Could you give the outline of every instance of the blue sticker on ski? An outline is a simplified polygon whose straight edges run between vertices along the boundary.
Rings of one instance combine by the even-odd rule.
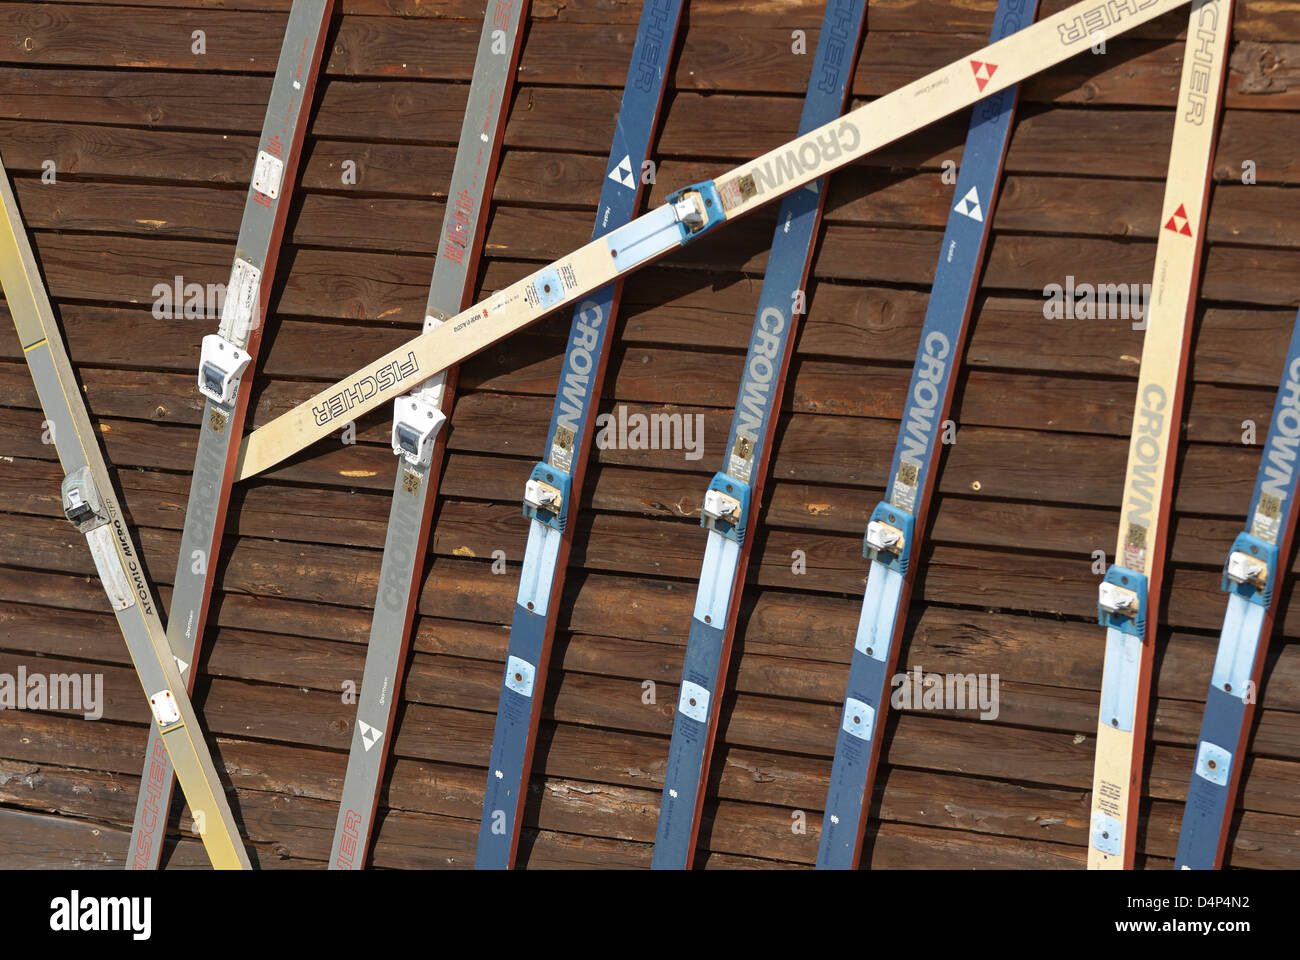
[[[520,586],[512,622],[506,670],[501,690],[489,764],[476,858],[476,869],[508,869],[513,865],[545,682],[550,642],[556,628],[550,602],[564,575],[560,565],[566,525],[576,515],[573,499],[580,491],[573,478],[580,475],[588,454],[592,409],[598,399],[620,287],[613,283],[580,302],[575,311],[548,433],[545,460],[534,468],[526,488],[524,514],[531,521]],[[682,0],[645,0],[603,184],[593,236],[597,240],[633,220],[643,190],[642,165],[647,162],[668,76],[668,67],[681,18]]]
[[[1236,537],[1224,567],[1222,582],[1228,601],[1202,723],[1174,862],[1178,869],[1215,869],[1221,866],[1221,852],[1230,823],[1247,731],[1256,696],[1255,673],[1270,638],[1263,632],[1277,587],[1283,580],[1296,519],[1293,503],[1297,487],[1297,449],[1300,445],[1300,314],[1297,315],[1248,514],[1249,529]]]
[[[659,816],[652,866],[656,869],[685,869],[691,865],[711,744],[718,715],[718,697],[725,673],[732,624],[727,621],[737,580],[742,579],[741,562],[745,532],[753,528],[754,491],[761,484],[797,323],[821,214],[825,179],[793,192],[782,201],[726,449],[727,465],[708,487],[700,520],[709,531],[694,613],[691,622]],[[827,5],[799,127],[800,135],[836,119],[844,109],[866,13],[866,0],[833,0]]]
[[[866,533],[864,554],[871,562],[851,663],[816,862],[821,869],[850,869],[856,866],[871,793],[870,775],[883,727],[890,672],[895,661],[902,598],[907,588],[909,559],[917,557],[916,540],[924,527],[936,447],[961,355],[1015,109],[1018,88],[1011,87],[974,106],[954,195],[955,203],[949,215],[890,472],[886,500],[875,508]],[[1038,0],[999,0],[990,42],[998,41],[1033,21]]]

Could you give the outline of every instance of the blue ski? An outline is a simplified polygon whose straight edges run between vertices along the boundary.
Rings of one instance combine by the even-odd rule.
[[[782,200],[727,444],[726,469],[716,474],[705,493],[700,522],[709,532],[688,640],[665,777],[652,864],[655,869],[689,869],[693,860],[706,782],[732,640],[748,553],[746,538],[753,531],[776,422],[820,222],[826,182],[824,177]],[[866,16],[867,0],[830,0],[825,12],[799,127],[800,136],[838,118],[846,103]]]
[[[910,563],[917,557],[917,534],[923,530],[933,484],[936,441],[950,404],[991,221],[1017,99],[1014,85],[974,106],[954,195],[956,202],[949,215],[890,472],[887,499],[873,509],[864,539],[864,556],[871,560],[837,739],[817,860],[818,868],[853,869],[858,863],[892,673],[895,667],[912,579],[908,576]],[[1038,0],[999,0],[991,36],[994,43],[1033,21]],[[998,65],[971,61],[976,78],[992,76]]]
[[[509,869],[514,865],[547,671],[571,540],[570,522],[576,517],[575,495],[581,492],[594,420],[590,412],[599,399],[622,282],[605,286],[577,305],[548,432],[545,459],[534,467],[525,488],[523,511],[530,524],[489,763],[476,859],[476,869]],[[647,161],[668,77],[668,68],[680,22],[683,0],[645,0],[616,126],[593,232],[593,241],[630,222],[639,208],[643,190],[642,166]]]
[[[1249,529],[1237,535],[1223,569],[1222,586],[1228,599],[1181,826],[1175,864],[1180,869],[1216,869],[1221,867],[1264,660],[1263,654],[1273,630],[1275,588],[1285,576],[1296,524],[1296,511],[1292,508],[1297,486],[1296,450],[1300,440],[1300,317],[1298,313],[1286,359],[1249,510]]]

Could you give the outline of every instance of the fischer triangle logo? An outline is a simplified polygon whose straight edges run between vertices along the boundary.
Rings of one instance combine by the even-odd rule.
[[[614,168],[608,175],[609,179],[621,184],[629,189],[635,189],[635,179],[632,173],[632,168],[630,160],[630,155],[626,155]]]
[[[1189,237],[1193,236],[1190,226],[1190,222],[1185,210],[1185,204],[1179,204],[1177,209],[1165,225],[1164,229]]]
[[[996,64],[972,60],[970,62],[979,91],[982,92],[998,68]]]
[[[361,732],[364,747],[367,752],[383,738],[383,731],[373,727],[358,718],[357,722]]]
[[[953,208],[955,212],[979,222],[984,220],[976,188],[972,187],[964,197]]]

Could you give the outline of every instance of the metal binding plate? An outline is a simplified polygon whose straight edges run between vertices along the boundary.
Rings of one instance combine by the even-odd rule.
[[[1122,826],[1119,820],[1101,811],[1097,811],[1092,815],[1091,828],[1091,845],[1101,853],[1116,856],[1120,855],[1122,840]]]
[[[710,693],[703,687],[690,681],[683,681],[679,697],[678,708],[679,712],[700,723],[705,723],[708,717],[710,697]]]
[[[265,151],[259,151],[255,164],[252,182],[253,189],[258,192],[273,199],[278,198],[283,179],[284,167],[284,162]]]
[[[85,536],[104,590],[115,612],[125,609],[137,602],[117,549],[110,526],[104,525],[88,531]]]
[[[171,690],[164,690],[153,694],[150,698],[150,704],[155,720],[160,728],[166,727],[180,721],[181,716],[177,702]]]
[[[864,702],[853,698],[847,698],[845,702],[842,724],[842,729],[847,733],[863,741],[870,741],[874,732],[875,709]]]
[[[531,697],[533,692],[535,676],[535,667],[527,661],[512,655],[508,659],[505,674],[505,687],[525,697]]]
[[[1232,753],[1219,746],[1208,741],[1201,741],[1199,745],[1195,770],[1196,774],[1206,780],[1221,786],[1227,786],[1231,770]]]

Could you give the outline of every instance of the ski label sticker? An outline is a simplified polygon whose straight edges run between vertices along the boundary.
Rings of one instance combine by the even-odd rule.
[[[970,64],[972,68],[975,81],[980,92],[983,92],[985,88],[998,68],[996,64],[986,62],[971,60]]]
[[[368,724],[358,718],[357,722],[365,750],[368,752],[378,743],[383,739],[383,731]]]
[[[1177,209],[1166,223],[1164,229],[1189,237],[1193,236],[1190,226],[1190,222],[1185,209],[1185,205],[1180,203]]]
[[[972,186],[965,196],[952,209],[959,214],[981,223],[984,219],[976,187]]]
[[[609,179],[629,189],[636,189],[636,181],[632,171],[630,155],[626,155],[611,171],[608,176]]]

